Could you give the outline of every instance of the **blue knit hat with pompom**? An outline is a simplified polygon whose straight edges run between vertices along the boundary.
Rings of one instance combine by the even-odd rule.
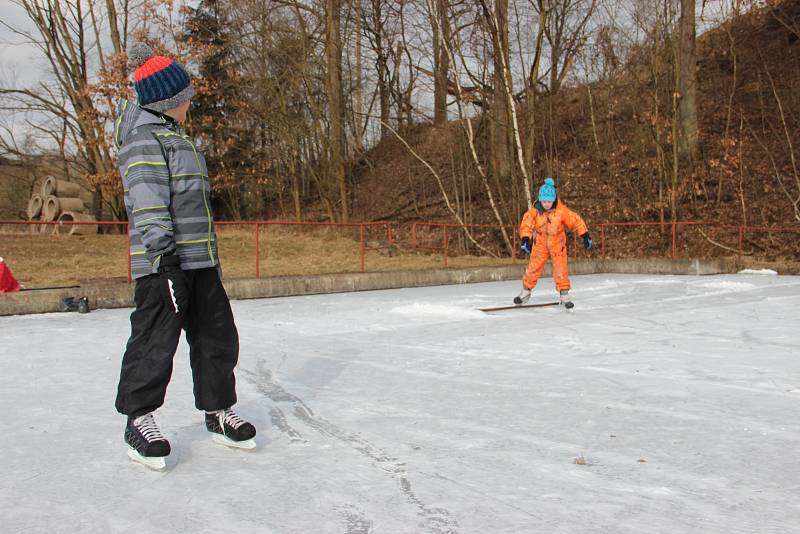
[[[132,45],[128,51],[129,66],[134,69],[134,85],[140,106],[161,113],[174,108],[191,99],[194,93],[189,74],[180,64],[165,56],[155,55],[151,47],[145,43],[137,42]]]
[[[539,188],[538,197],[539,202],[552,202],[556,200],[556,194],[555,183],[553,179],[549,177],[547,177],[544,182],[544,184]]]

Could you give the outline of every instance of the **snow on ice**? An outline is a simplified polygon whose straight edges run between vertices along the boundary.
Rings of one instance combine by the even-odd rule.
[[[800,402],[800,278],[745,272],[735,275],[692,277],[594,275],[573,277],[574,312],[553,307],[483,314],[475,308],[508,304],[519,289],[519,281],[233,302],[241,339],[237,410],[259,428],[255,452],[234,451],[213,444],[193,403],[186,345],[181,343],[166,403],[156,414],[173,447],[165,472],[155,472],[128,461],[123,440],[124,419],[113,410],[120,361],[128,333],[130,310],[96,310],[89,314],[50,314],[0,318],[0,406],[0,447],[4,461],[0,487],[3,532],[75,533],[180,532],[317,533],[736,533],[796,531],[800,522],[800,424],[797,419]],[[542,279],[530,302],[551,300],[555,296],[550,279]]]

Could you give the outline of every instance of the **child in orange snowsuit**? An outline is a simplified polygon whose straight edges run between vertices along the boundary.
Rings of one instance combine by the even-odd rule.
[[[529,300],[531,293],[543,271],[548,258],[552,258],[553,276],[556,288],[560,294],[560,302],[565,305],[568,301],[567,296],[570,286],[566,245],[565,227],[581,237],[587,250],[592,250],[593,243],[584,220],[558,199],[553,179],[548,177],[540,188],[537,202],[526,212],[520,225],[521,251],[530,255],[530,260],[522,281],[522,292],[513,300],[516,305],[523,304]]]

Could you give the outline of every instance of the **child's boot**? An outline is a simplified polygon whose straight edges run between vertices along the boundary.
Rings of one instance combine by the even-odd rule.
[[[523,285],[522,289],[518,296],[515,297],[513,301],[515,305],[520,305],[524,304],[528,302],[531,296],[531,291],[533,290],[527,288]]]

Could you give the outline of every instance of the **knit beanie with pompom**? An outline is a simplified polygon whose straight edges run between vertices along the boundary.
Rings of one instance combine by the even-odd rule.
[[[547,201],[552,202],[556,200],[556,194],[555,183],[553,179],[548,176],[545,180],[543,185],[539,188],[538,199],[541,202],[545,202]]]
[[[151,47],[145,43],[137,42],[128,49],[128,59],[129,65],[134,71],[134,85],[140,106],[160,113],[175,108],[192,97],[194,93],[189,75],[183,67],[168,57],[155,55]]]

